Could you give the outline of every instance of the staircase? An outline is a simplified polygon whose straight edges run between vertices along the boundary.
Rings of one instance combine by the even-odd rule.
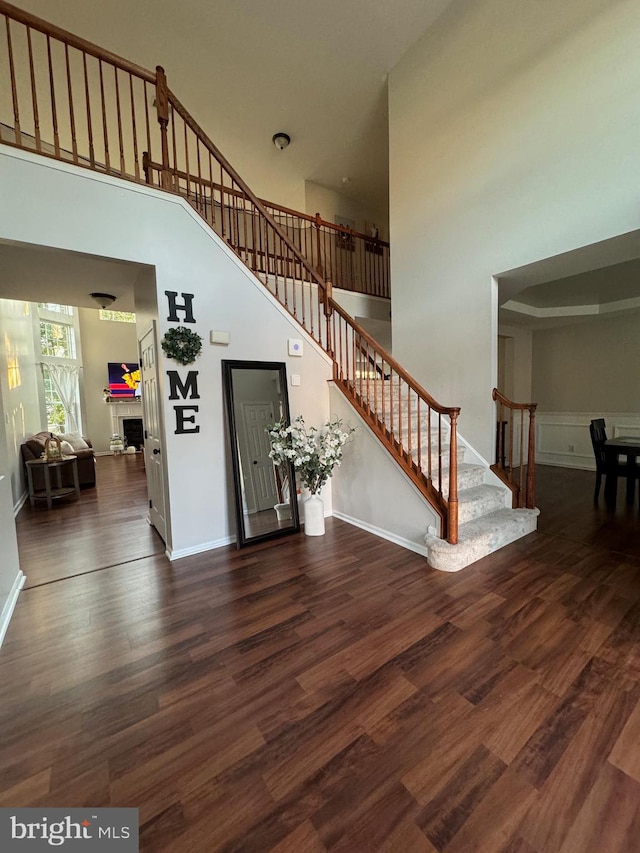
[[[387,295],[388,245],[348,230],[346,234],[318,219],[259,200],[169,88],[164,71],[159,65],[153,73],[0,0],[0,16],[5,18],[7,73],[0,74],[0,103],[12,103],[13,124],[2,114],[2,142],[127,180],[150,185],[183,196],[332,360],[334,381],[441,519],[440,536],[428,534],[426,538],[430,565],[453,572],[536,528],[537,509],[507,509],[508,483],[502,472],[491,473],[487,465],[465,458],[470,449],[458,444],[457,423],[460,408],[440,405],[333,299],[331,280],[348,287],[347,269],[358,275],[358,291]],[[348,265],[338,263],[347,247]],[[149,115],[152,102],[155,108],[155,123]],[[363,287],[361,276],[371,275]],[[110,81],[106,98],[104,80]]]
[[[470,449],[462,442],[458,442],[456,449],[457,472],[456,477],[458,504],[458,541],[454,545],[436,534],[426,533],[427,561],[433,568],[454,573],[537,529],[538,509],[506,507],[506,500],[511,503],[510,492],[492,473],[488,466],[478,461],[465,461]],[[390,428],[395,428],[395,434],[415,462],[449,456],[451,431],[449,423],[430,424],[428,432],[419,426],[428,422],[428,409],[419,401],[415,401],[410,408],[399,412],[391,380],[371,377],[356,381],[357,392],[368,406],[375,406],[379,419]],[[450,494],[450,466],[445,465],[431,473],[435,489],[444,494]]]

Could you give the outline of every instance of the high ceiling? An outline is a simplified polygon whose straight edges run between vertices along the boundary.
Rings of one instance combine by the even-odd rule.
[[[18,6],[148,68],[165,65],[170,87],[240,171],[250,155],[273,156],[271,137],[277,130],[288,133],[293,141],[286,153],[286,178],[291,182],[309,180],[339,191],[374,209],[387,208],[388,163],[387,72],[453,0],[324,0],[320,3],[309,0],[135,0],[111,0],[107,4],[82,0],[16,0]]]
[[[498,276],[499,288],[500,321],[505,324],[525,326],[533,329],[546,328],[614,316],[626,312],[640,312],[640,232],[634,231],[570,252],[530,264]]]

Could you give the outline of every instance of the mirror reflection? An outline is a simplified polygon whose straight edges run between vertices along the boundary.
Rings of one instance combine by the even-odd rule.
[[[271,448],[267,428],[283,419],[290,420],[285,364],[276,362],[223,361],[224,385],[233,465],[238,547],[264,539],[272,538],[299,530],[299,524],[294,472],[291,466],[275,465],[269,455]]]

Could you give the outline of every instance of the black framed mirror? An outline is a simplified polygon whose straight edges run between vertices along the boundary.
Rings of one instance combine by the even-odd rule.
[[[295,472],[291,464],[283,471],[284,466],[275,466],[269,454],[271,448],[267,427],[281,420],[290,421],[286,371],[286,364],[278,362],[223,360],[223,380],[234,482],[237,536],[238,547],[296,532],[300,529],[296,490]]]

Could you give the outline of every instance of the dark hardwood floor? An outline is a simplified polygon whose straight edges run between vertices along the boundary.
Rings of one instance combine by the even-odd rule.
[[[142,453],[133,455],[101,456],[96,458],[96,487],[82,488],[79,502],[73,498],[57,501],[49,511],[44,502],[37,502],[33,508],[28,501],[18,514],[17,529],[21,567],[27,578],[26,586],[31,587],[157,554],[164,553],[164,543],[147,521],[148,501]]]
[[[227,547],[172,563],[159,553],[23,591],[0,655],[0,806],[137,806],[141,812],[141,850],[306,853],[325,851],[412,853],[632,853],[640,848],[640,576],[638,508],[608,514],[592,505],[594,474],[539,469],[540,531],[451,576],[431,570],[422,558],[332,518],[324,537],[295,536],[238,551]],[[116,489],[103,505],[107,516],[122,499]],[[46,527],[50,544],[63,534],[63,523]]]

